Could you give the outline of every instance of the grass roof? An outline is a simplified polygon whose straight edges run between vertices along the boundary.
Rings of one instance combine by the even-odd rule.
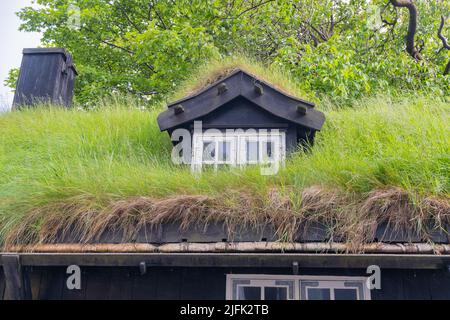
[[[258,61],[242,55],[235,55],[233,56],[224,57],[221,59],[213,59],[204,64],[199,66],[179,87],[169,98],[170,102],[175,101],[194,94],[214,83],[224,78],[239,69],[244,71],[256,77],[269,83],[279,90],[293,96],[314,102],[318,100],[313,93],[302,89],[298,85],[286,71],[276,65],[265,65]]]
[[[191,223],[226,222],[229,226],[256,225],[269,222],[276,228],[278,239],[291,240],[297,226],[308,221],[320,221],[345,241],[361,244],[371,237],[377,224],[384,222],[415,229],[426,235],[425,222],[430,222],[440,229],[450,222],[450,108],[448,104],[432,98],[405,99],[393,102],[387,96],[359,101],[354,108],[338,109],[326,106],[327,123],[317,137],[315,146],[309,154],[299,151],[289,157],[285,166],[276,176],[261,176],[258,168],[220,170],[216,172],[205,171],[198,177],[192,175],[189,168],[172,164],[170,160],[171,143],[167,134],[159,131],[156,120],[160,108],[150,111],[142,109],[137,101],[119,96],[90,111],[71,110],[42,106],[38,108],[0,115],[0,242],[4,245],[54,242],[58,235],[69,230],[76,233],[80,242],[95,242],[104,230],[111,227],[124,230],[123,241],[129,241],[140,225],[175,221],[185,226]]]

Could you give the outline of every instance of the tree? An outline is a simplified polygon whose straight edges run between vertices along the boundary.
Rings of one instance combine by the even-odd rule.
[[[114,92],[132,93],[153,100],[165,99],[175,86],[188,76],[193,68],[211,58],[230,55],[237,51],[254,56],[268,64],[277,64],[286,69],[304,89],[343,103],[350,103],[357,97],[388,91],[392,93],[425,92],[449,96],[450,79],[437,72],[448,59],[445,55],[449,50],[437,50],[442,47],[445,30],[440,28],[441,39],[437,35],[439,16],[450,13],[450,4],[438,1],[423,1],[414,4],[417,12],[408,4],[409,13],[420,12],[420,23],[412,22],[406,14],[395,7],[413,2],[408,0],[177,0],[36,0],[42,8],[25,8],[18,13],[23,22],[21,29],[27,31],[42,31],[42,45],[66,47],[73,54],[80,74],[76,84],[76,100],[86,105],[100,96]],[[403,54],[404,34],[408,34],[407,52],[416,59],[409,59]],[[368,22],[372,17],[381,17],[381,23],[374,25]],[[79,12],[79,19],[72,18],[74,13]],[[415,42],[416,37],[423,39]]]
[[[399,8],[407,8],[409,12],[409,22],[408,29],[406,37],[406,50],[414,59],[419,60],[423,60],[420,52],[423,48],[424,42],[421,42],[422,47],[417,47],[415,44],[415,39],[417,27],[418,12],[416,4],[413,0],[390,0],[390,2],[394,7]],[[440,24],[437,33],[438,37],[442,42],[442,48],[439,49],[438,53],[443,49],[450,50],[450,46],[447,39],[443,34],[443,30],[445,23],[445,17],[441,14],[440,20]],[[450,71],[450,60],[447,64],[443,73],[444,75],[448,75]]]
[[[84,101],[89,101],[101,94],[117,91],[132,93],[149,97],[159,98],[172,89],[175,84],[185,77],[189,69],[202,61],[225,51],[225,46],[230,46],[226,36],[233,32],[234,24],[228,19],[237,20],[269,1],[237,1],[235,5],[224,4],[223,1],[181,0],[174,1],[160,0],[118,0],[114,1],[98,0],[37,0],[42,7],[38,9],[28,7],[19,12],[19,17],[24,21],[21,30],[43,32],[43,44],[47,46],[59,46],[67,48],[75,57],[80,73],[77,86],[77,99]],[[75,9],[79,8],[79,26],[71,26],[68,22]]]

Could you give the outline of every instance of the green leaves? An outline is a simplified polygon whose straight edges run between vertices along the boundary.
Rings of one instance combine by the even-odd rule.
[[[212,43],[212,38],[205,31],[204,27],[192,27],[189,23],[184,23],[167,30],[158,28],[154,25],[150,25],[146,31],[140,34],[127,34],[127,38],[132,45],[131,47],[134,52],[134,58],[140,63],[152,62],[152,68],[153,72],[149,79],[153,88],[155,88],[160,92],[167,92],[172,90],[173,86],[185,77],[194,66],[211,57],[218,54],[216,47]]]
[[[16,84],[19,74],[19,70],[18,68],[14,68],[9,71],[8,76],[4,81],[4,85],[9,87],[11,88],[15,88]]]
[[[420,92],[450,96],[450,77],[441,76],[443,69],[450,57],[447,50],[438,51],[441,45],[436,35],[440,15],[450,15],[450,3],[427,1],[416,2],[420,13],[417,40],[424,39],[422,55],[427,58],[421,62],[414,61],[405,52],[404,38],[407,27],[407,13],[402,10],[395,10],[381,0],[351,0],[347,1],[319,0],[234,1],[206,0],[39,0],[40,8],[24,8],[18,14],[23,22],[21,29],[27,31],[42,31],[44,45],[66,47],[74,56],[77,67],[81,72],[76,84],[76,100],[82,104],[91,103],[100,97],[115,92],[130,93],[161,101],[198,66],[213,57],[224,57],[237,52],[243,52],[268,64],[277,64],[291,74],[303,89],[315,91],[318,97],[327,97],[341,104],[351,104],[354,99],[383,92],[399,93]],[[74,6],[80,9],[80,29],[69,28],[68,22]],[[387,24],[381,27],[372,23],[382,18],[395,26]],[[7,84],[14,86],[14,73]]]

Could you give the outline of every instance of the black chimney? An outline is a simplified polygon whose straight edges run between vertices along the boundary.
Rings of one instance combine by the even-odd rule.
[[[20,108],[20,106],[29,106],[41,102],[48,102],[68,107],[72,104],[74,82],[77,72],[73,63],[72,56],[61,48],[34,48],[32,49],[24,49],[20,71],[13,102],[13,108]]]

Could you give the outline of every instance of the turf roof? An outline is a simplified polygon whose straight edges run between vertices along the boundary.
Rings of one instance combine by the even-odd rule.
[[[189,168],[170,164],[171,144],[166,134],[160,132],[156,122],[159,107],[143,112],[139,102],[120,97],[107,101],[90,111],[70,110],[46,107],[9,113],[0,117],[0,243],[7,246],[34,243],[55,243],[62,234],[75,233],[74,242],[85,243],[97,241],[104,230],[111,229],[120,231],[120,241],[131,241],[141,225],[174,222],[183,227],[189,224],[205,225],[213,221],[221,221],[230,226],[272,224],[279,240],[292,241],[297,227],[317,220],[325,225],[329,233],[355,246],[373,240],[375,226],[386,222],[401,229],[417,230],[424,241],[429,240],[433,228],[447,233],[450,214],[449,126],[450,114],[449,104],[435,98],[423,97],[394,101],[388,96],[355,102],[355,108],[339,109],[327,106],[327,121],[311,153],[296,152],[277,175],[272,177],[261,176],[256,168],[203,173],[201,177],[193,177]],[[213,62],[200,68],[170,100],[192,93],[239,66],[296,96],[311,100],[282,70],[231,60]]]
[[[313,92],[309,92],[299,87],[288,72],[274,65],[266,65],[253,59],[241,55],[224,57],[223,59],[213,59],[204,64],[199,66],[177,89],[169,99],[170,104],[183,98],[193,96],[213,84],[229,76],[238,70],[241,70],[271,84],[276,89],[288,95],[309,101],[314,103],[318,101]]]

